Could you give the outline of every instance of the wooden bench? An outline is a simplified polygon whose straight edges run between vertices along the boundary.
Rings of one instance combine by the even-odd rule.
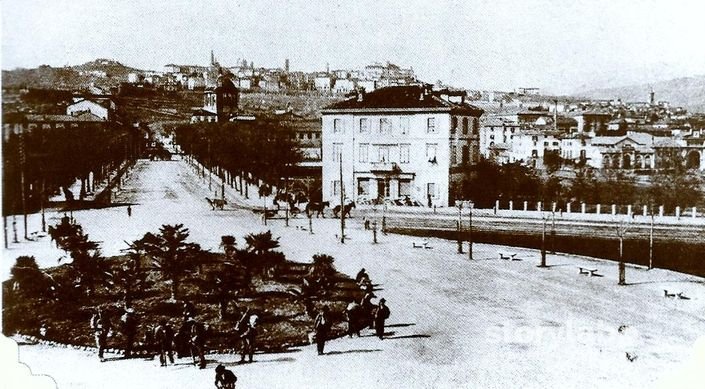
[[[420,244],[415,243],[417,242],[412,242],[412,247],[415,248],[432,249],[431,245],[430,247],[427,241],[424,241]]]
[[[516,261],[514,260],[519,260],[521,259],[517,257],[518,253],[514,252],[499,251],[498,254],[500,259]]]
[[[598,274],[597,273],[598,269],[591,269],[580,267],[579,268],[579,274],[583,275],[596,276],[602,276]]]

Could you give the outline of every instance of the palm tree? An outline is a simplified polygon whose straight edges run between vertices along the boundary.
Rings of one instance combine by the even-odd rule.
[[[274,239],[270,230],[266,232],[255,234],[250,234],[245,237],[245,241],[247,246],[247,250],[250,254],[246,265],[252,268],[256,267],[262,270],[263,275],[273,276],[280,264],[285,261],[285,257],[282,252],[272,251],[279,246],[278,238]]]
[[[313,257],[313,261],[312,274],[317,281],[320,286],[330,286],[333,279],[335,275],[336,271],[334,264],[334,257],[326,254],[315,254]]]
[[[21,256],[16,259],[16,263],[12,266],[11,271],[12,280],[16,284],[19,291],[29,296],[33,296],[38,295],[49,289],[46,281],[46,277],[37,264],[34,256]]]
[[[188,229],[183,227],[183,223],[174,225],[163,225],[160,229],[159,234],[155,235],[149,232],[141,239],[133,243],[139,247],[142,247],[147,255],[151,257],[154,268],[160,272],[163,279],[171,283],[171,300],[174,301],[177,299],[179,284],[182,278],[192,271],[196,264],[202,251],[199,244],[185,242],[189,235]]]

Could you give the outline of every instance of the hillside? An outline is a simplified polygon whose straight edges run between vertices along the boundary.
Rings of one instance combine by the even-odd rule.
[[[2,71],[2,81],[4,87],[12,87],[23,86],[36,88],[61,89],[84,89],[93,84],[100,87],[109,87],[118,85],[120,82],[127,81],[127,75],[136,69],[126,66],[117,61],[106,59],[97,59],[80,65],[60,67],[53,67],[46,65],[31,69],[22,68]]]
[[[648,101],[650,92],[652,87],[655,93],[657,101],[668,101],[674,106],[682,106],[690,112],[705,112],[705,75],[699,75],[699,76],[685,77],[652,83],[653,84],[642,84],[629,86],[589,90],[577,93],[574,95],[596,99],[605,99],[620,98],[624,101]]]

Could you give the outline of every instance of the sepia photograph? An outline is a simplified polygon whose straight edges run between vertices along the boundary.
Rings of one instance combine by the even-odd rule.
[[[614,388],[703,389],[705,375],[705,5],[695,0],[602,0],[561,2],[552,0],[207,0],[6,0],[1,2],[2,212],[0,387],[53,389],[306,388]]]

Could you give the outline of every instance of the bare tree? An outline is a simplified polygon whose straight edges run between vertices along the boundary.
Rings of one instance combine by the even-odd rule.
[[[617,236],[619,240],[619,263],[618,268],[619,274],[618,281],[618,285],[626,285],[626,269],[624,260],[623,255],[623,245],[624,239],[631,228],[632,227],[630,218],[622,218],[615,221],[615,229]]]

